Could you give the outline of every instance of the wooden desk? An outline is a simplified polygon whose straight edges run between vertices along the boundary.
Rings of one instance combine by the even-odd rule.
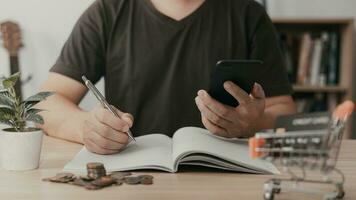
[[[262,186],[264,182],[270,176],[240,174],[234,173],[198,172],[187,172],[175,174],[155,172],[149,172],[155,176],[155,184],[150,186],[132,186],[126,185],[118,187],[113,187],[98,191],[88,191],[82,188],[68,185],[55,184],[41,181],[42,178],[52,176],[59,172],[63,167],[79,150],[82,146],[51,138],[45,136],[40,168],[39,170],[23,172],[11,172],[0,170],[0,199],[9,200],[15,199],[38,200],[44,199],[57,200],[69,200],[80,199],[85,200],[98,199],[102,200],[109,199],[149,200],[172,199],[182,200],[185,199],[214,199],[235,200],[240,199],[245,200],[262,199]],[[339,162],[339,168],[345,173],[347,178],[345,187],[346,193],[346,199],[356,199],[356,141],[344,141]],[[312,196],[296,194],[290,195],[284,194],[277,199],[321,199],[321,196]]]

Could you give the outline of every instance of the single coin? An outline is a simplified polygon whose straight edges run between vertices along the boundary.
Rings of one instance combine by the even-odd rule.
[[[153,179],[154,177],[150,175],[139,175],[138,177],[142,179]]]
[[[102,187],[90,184],[89,184],[85,186],[86,189],[91,190],[98,190],[104,188]]]
[[[76,178],[74,181],[69,183],[70,184],[78,186],[84,187],[91,184],[90,181],[86,181],[85,179],[81,178]]]
[[[141,179],[140,182],[140,184],[147,185],[152,185],[153,183],[153,179]]]
[[[131,185],[135,185],[140,183],[141,182],[141,178],[137,177],[125,177],[124,180],[125,183]]]
[[[52,181],[52,182],[63,183],[67,183],[71,182],[76,178],[72,177],[74,178],[61,178],[53,180]]]
[[[91,181],[96,180],[87,176],[80,176],[79,178],[85,181]]]
[[[110,176],[117,180],[122,180],[126,177],[132,175],[132,173],[128,172],[114,172],[110,174]]]
[[[141,175],[139,176],[140,180],[140,183],[144,185],[149,185],[153,184],[153,176],[149,175]]]
[[[106,187],[111,185],[115,183],[115,179],[111,178],[113,177],[107,176],[103,176],[105,177],[102,177],[91,182],[91,184],[96,185],[94,186]]]
[[[69,177],[67,178],[71,177],[75,177],[75,175],[71,173],[58,173],[56,176],[60,178],[61,177]]]
[[[126,176],[130,176],[133,174],[130,172],[113,172],[109,174],[112,175],[118,175],[126,177]]]
[[[67,183],[73,181],[75,179],[75,175],[71,173],[58,173],[57,175],[53,177],[41,179],[44,181],[47,181],[59,183]]]
[[[115,179],[115,181],[114,185],[120,186],[121,185],[125,182],[124,181],[123,179],[119,180]]]

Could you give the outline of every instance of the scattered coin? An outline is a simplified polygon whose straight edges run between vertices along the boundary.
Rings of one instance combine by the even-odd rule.
[[[83,176],[79,177],[85,181],[91,181],[95,180],[95,179],[85,176]]]
[[[114,186],[115,185],[119,186],[122,185],[124,182],[124,180],[115,180]]]
[[[140,183],[144,185],[149,185],[153,184],[153,176],[147,175],[141,175],[139,176],[140,180]]]
[[[153,180],[151,179],[144,179],[139,182],[143,185],[152,185],[153,184]]]
[[[70,184],[78,186],[84,187],[91,184],[90,181],[88,181],[82,178],[78,178],[76,179],[72,182],[68,183]]]
[[[140,184],[145,185],[149,185],[153,184],[153,176],[149,175],[132,176],[132,173],[128,172],[113,172],[107,175],[105,167],[102,163],[87,163],[87,176],[77,176],[71,173],[58,173],[56,176],[42,179],[44,181],[52,182],[57,183],[65,183],[78,186],[83,187],[89,190],[98,190],[112,185],[119,186],[125,183],[129,185],[135,185]]]
[[[154,177],[150,175],[141,175],[137,177],[140,177],[138,178],[145,179],[153,179]]]
[[[124,180],[125,183],[131,185],[136,185],[140,183],[141,182],[141,178],[137,177],[125,177]]]
[[[104,177],[99,178],[91,182],[91,184],[95,185],[96,186],[102,187],[106,187],[111,185],[115,183],[115,179],[111,178],[113,177],[108,176],[104,176]]]
[[[86,185],[85,188],[89,190],[98,190],[103,188],[104,187],[97,186],[90,184],[88,185]]]
[[[75,179],[75,175],[70,173],[58,173],[56,176],[48,178],[43,179],[43,181],[46,181],[60,183],[67,183],[73,181]]]
[[[114,172],[110,174],[111,177],[117,180],[123,180],[125,177],[130,176],[133,174],[129,172]]]

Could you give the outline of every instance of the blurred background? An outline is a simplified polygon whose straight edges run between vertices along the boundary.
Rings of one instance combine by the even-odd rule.
[[[335,105],[345,99],[355,99],[354,85],[354,48],[355,44],[353,38],[355,25],[352,19],[356,17],[356,0],[266,0],[266,8],[277,28],[281,42],[281,47],[285,53],[291,80],[295,85],[298,108],[299,112],[306,112],[332,110]],[[23,79],[32,76],[32,79],[23,85],[23,95],[27,97],[37,91],[39,87],[46,79],[49,70],[56,60],[64,43],[68,37],[76,21],[82,13],[94,0],[12,0],[0,0],[0,23],[10,20],[19,24],[21,31],[24,47],[20,49],[18,56]],[[10,74],[10,65],[8,51],[0,46],[0,76],[6,76]],[[92,97],[87,97],[81,105],[84,109],[92,107],[97,101]],[[305,72],[304,66],[309,66],[309,73]],[[351,134],[351,125],[349,129],[349,137],[356,136]],[[103,88],[102,80],[97,86]]]

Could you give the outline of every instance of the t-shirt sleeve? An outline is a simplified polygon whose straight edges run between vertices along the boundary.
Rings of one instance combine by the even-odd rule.
[[[286,95],[291,95],[293,91],[292,87],[288,79],[286,68],[285,59],[279,45],[278,41],[277,32],[271,20],[263,7],[259,5],[259,3],[250,0],[247,11],[247,18],[249,41],[249,59],[253,59],[262,60],[264,64],[262,68],[261,74],[263,74],[258,81],[263,87],[265,91],[267,97]]]
[[[64,75],[80,82],[81,82],[81,77],[84,75],[90,80],[95,83],[105,74],[105,35],[104,36],[105,29],[105,15],[101,1],[96,1],[85,11],[76,24],[71,34],[65,44],[61,52],[59,57],[54,65],[49,71],[54,72]]]

